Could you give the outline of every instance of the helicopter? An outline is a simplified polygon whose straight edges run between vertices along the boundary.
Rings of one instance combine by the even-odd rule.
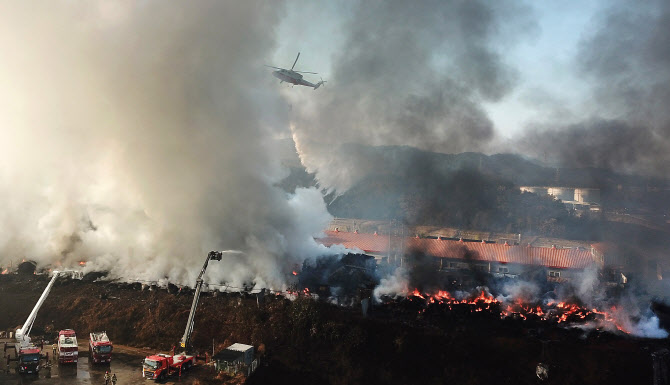
[[[302,73],[313,74],[318,74],[314,72],[298,71],[293,70],[301,53],[299,52],[291,68],[292,69],[286,69],[267,65],[265,66],[276,69],[278,70],[271,73],[280,80],[280,84],[284,82],[290,83],[294,85],[301,85],[311,87],[315,90],[327,81],[322,80],[316,83],[312,83],[303,79]]]

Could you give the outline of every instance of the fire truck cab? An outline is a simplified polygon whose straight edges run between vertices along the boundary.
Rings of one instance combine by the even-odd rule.
[[[91,363],[110,363],[112,354],[113,346],[106,333],[107,332],[94,332],[90,333],[89,344],[89,355]]]
[[[19,349],[17,356],[17,370],[21,373],[38,373],[40,368],[40,362],[41,356],[39,347],[32,346],[28,348],[23,348]]]
[[[156,380],[164,380],[169,376],[175,374],[181,375],[183,371],[186,371],[193,366],[194,358],[195,357],[181,353],[176,355],[158,354],[146,357],[143,363],[143,377]]]
[[[59,332],[58,341],[58,355],[59,363],[78,363],[78,345],[76,335],[73,329],[66,329]]]

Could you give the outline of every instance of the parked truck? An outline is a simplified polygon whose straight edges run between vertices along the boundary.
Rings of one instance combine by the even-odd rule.
[[[180,376],[185,371],[186,371],[192,367],[194,363],[194,356],[183,353],[172,355],[159,353],[158,354],[146,357],[143,363],[143,377],[160,381],[164,380],[169,376],[176,374]]]
[[[89,352],[90,362],[95,363],[111,363],[112,353],[113,347],[112,343],[109,339],[106,332],[104,331],[102,332],[94,332],[90,333],[89,342]]]
[[[16,340],[14,344],[15,356],[13,359],[7,356],[7,367],[11,361],[17,361],[17,371],[20,373],[38,373],[40,368],[40,361],[43,357],[48,359],[48,355],[42,356],[39,347],[32,343],[30,335],[36,316],[40,308],[46,299],[49,293],[60,273],[54,270],[53,276],[26,320],[21,327],[16,330],[15,335]],[[3,349],[7,350],[7,344],[5,344]]]
[[[58,340],[57,351],[59,363],[78,363],[78,345],[75,331],[71,329],[67,329],[59,331]]]
[[[175,354],[164,354],[160,353],[146,357],[143,362],[143,377],[156,380],[163,380],[172,375],[176,374],[180,375],[194,365],[194,356],[189,354],[191,349],[191,335],[193,331],[194,323],[194,317],[198,304],[203,282],[203,276],[210,260],[221,261],[223,252],[215,251],[209,252],[203,267],[196,281],[194,297],[183,337],[180,342],[180,347],[184,349],[183,353]]]
[[[43,358],[40,352],[40,348],[35,346],[24,348],[20,348],[17,353],[15,360],[17,361],[17,369],[19,373],[38,373],[40,368],[40,360]],[[8,356],[8,365],[10,360]]]

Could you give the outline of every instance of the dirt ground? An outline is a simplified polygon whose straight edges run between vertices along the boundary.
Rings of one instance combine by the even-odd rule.
[[[295,300],[274,296],[261,297],[236,293],[202,298],[197,312],[193,337],[194,345],[200,352],[219,350],[235,342],[254,345],[261,363],[257,372],[247,380],[248,384],[437,384],[449,383],[470,384],[538,384],[535,368],[541,361],[549,366],[550,376],[545,384],[652,384],[652,353],[670,345],[668,340],[645,340],[607,333],[594,333],[509,319],[503,320],[492,314],[453,311],[422,317],[412,308],[375,306],[366,318],[358,308],[340,307],[303,298]],[[193,293],[143,289],[141,284],[127,285],[107,283],[58,280],[37,316],[32,335],[48,337],[60,329],[73,328],[81,338],[91,331],[106,330],[116,346],[127,345],[127,352],[119,351],[119,357],[127,357],[128,367],[123,377],[134,378],[144,351],[169,350],[183,334]],[[11,330],[23,322],[47,283],[47,277],[10,275],[0,278],[0,330]],[[186,377],[195,384],[241,383],[241,379],[217,378],[211,373],[204,371]],[[76,375],[88,373],[88,383],[96,383],[99,374],[98,370],[78,369]],[[122,365],[123,358],[111,365]]]

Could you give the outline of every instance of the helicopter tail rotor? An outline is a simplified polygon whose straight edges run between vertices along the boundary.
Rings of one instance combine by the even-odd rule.
[[[318,89],[320,86],[326,83],[326,81],[324,81],[321,77],[321,81],[320,81],[314,86],[314,90]]]

